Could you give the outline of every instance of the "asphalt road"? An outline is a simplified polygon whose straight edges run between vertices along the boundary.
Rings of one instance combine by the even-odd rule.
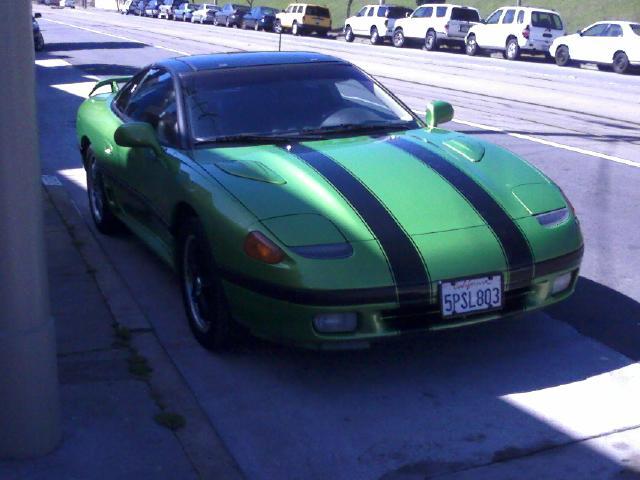
[[[430,52],[332,40],[282,36],[282,50],[315,50],[348,59],[369,71],[418,112],[432,99],[448,100],[456,109],[456,120],[445,126],[501,144],[532,162],[563,188],[579,214],[587,247],[578,290],[570,300],[552,310],[512,320],[403,340],[364,351],[326,353],[302,351],[254,341],[231,355],[215,356],[197,346],[188,331],[175,278],[132,236],[99,239],[220,434],[248,478],[392,478],[397,479],[432,478],[638,478],[640,463],[640,358],[640,190],[640,76],[621,76],[588,68],[560,68],[537,59],[513,63],[497,58],[464,56],[454,52]],[[40,22],[48,49],[36,56],[43,174],[58,175],[89,222],[84,179],[74,135],[75,112],[95,77],[130,74],[149,62],[180,54],[277,49],[279,37],[272,34],[117,15],[109,12],[36,8],[45,16]]]

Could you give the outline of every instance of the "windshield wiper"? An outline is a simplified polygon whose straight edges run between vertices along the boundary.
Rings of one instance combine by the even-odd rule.
[[[357,132],[363,132],[385,130],[392,130],[416,128],[414,120],[408,120],[410,121],[390,122],[381,122],[358,124],[341,124],[304,130],[301,133],[305,135],[319,135],[328,133]]]
[[[270,135],[244,134],[228,135],[198,140],[195,142],[197,145],[208,144],[235,143],[262,144],[277,143],[281,142],[296,141],[303,139],[317,139],[322,138],[317,135],[302,133],[304,134]]]

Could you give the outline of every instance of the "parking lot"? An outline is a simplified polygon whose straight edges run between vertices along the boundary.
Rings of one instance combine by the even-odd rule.
[[[74,134],[75,111],[96,78],[130,74],[154,60],[185,54],[257,50],[311,50],[342,57],[370,72],[418,113],[434,98],[453,103],[457,115],[444,127],[475,135],[506,147],[527,159],[562,187],[580,216],[586,247],[577,294],[557,308],[517,319],[399,340],[369,350],[325,353],[292,349],[255,340],[229,355],[213,355],[197,345],[188,330],[176,280],[168,270],[131,235],[97,238],[247,478],[596,478],[635,478],[640,469],[640,371],[636,362],[640,357],[639,217],[640,145],[640,78],[587,68],[561,69],[540,59],[510,63],[495,57],[468,57],[453,51],[430,52],[332,40],[290,36],[119,15],[113,12],[35,8],[43,13],[41,24],[47,48],[36,56],[43,174],[58,176],[89,223],[85,182]]]

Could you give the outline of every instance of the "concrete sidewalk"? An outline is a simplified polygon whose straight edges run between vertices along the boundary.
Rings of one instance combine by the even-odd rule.
[[[62,410],[63,440],[56,450],[43,458],[27,461],[0,461],[0,478],[4,480],[31,479],[187,479],[195,478],[228,479],[242,478],[239,468],[221,441],[193,395],[159,343],[149,323],[107,259],[64,188],[54,181],[44,189],[45,242],[47,250],[51,308],[56,321],[59,377]]]

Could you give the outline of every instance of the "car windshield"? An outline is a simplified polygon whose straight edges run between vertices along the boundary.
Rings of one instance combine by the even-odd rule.
[[[351,65],[332,63],[308,63],[289,65],[275,65],[203,71],[188,75],[185,79],[185,100],[193,140],[197,143],[209,143],[239,136],[258,136],[267,137],[335,134],[349,131],[418,128],[419,124],[413,115],[369,77]]]
[[[543,12],[533,11],[532,14],[532,27],[538,27],[548,29],[558,30],[562,30],[563,26],[562,21],[559,15],[547,12]]]
[[[258,11],[259,14],[266,15],[274,15],[278,13],[278,10],[274,8],[266,7],[262,7],[260,11]]]
[[[451,15],[451,20],[463,21],[474,22],[479,22],[480,20],[479,14],[477,10],[468,8],[453,8]]]
[[[640,36],[640,24],[631,24],[630,27],[633,32],[637,35]]]

